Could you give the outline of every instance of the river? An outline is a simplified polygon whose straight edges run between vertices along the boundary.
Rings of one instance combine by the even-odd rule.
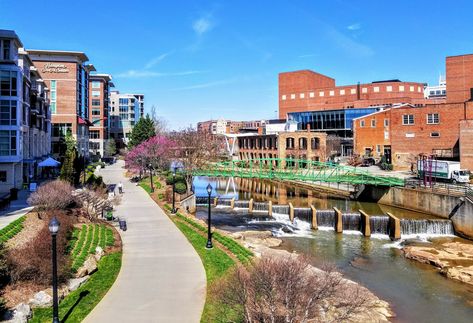
[[[253,230],[270,230],[284,241],[281,248],[291,252],[295,251],[309,256],[314,265],[320,266],[326,263],[332,263],[349,278],[364,285],[381,298],[389,302],[397,316],[393,322],[470,322],[473,315],[473,287],[447,279],[430,266],[406,259],[401,255],[400,246],[412,240],[393,242],[380,234],[368,239],[353,231],[337,234],[332,230],[323,227],[317,231],[311,230],[308,222],[296,219],[295,223],[290,223],[286,215],[275,215],[270,219],[262,213],[258,215],[249,215],[246,209],[234,210],[220,206],[213,209],[213,225],[230,231]],[[241,180],[234,180],[235,186],[227,181],[199,177],[195,179],[194,184],[197,196],[206,196],[205,186],[210,182],[216,190],[211,196],[232,197],[239,199],[253,198],[257,201],[290,202],[297,206],[303,207],[316,204],[318,209],[328,209],[334,206],[346,211],[355,211],[361,208],[371,215],[383,214],[387,211],[401,218],[411,219],[436,218],[432,216],[391,207],[387,208],[375,203],[361,203],[333,197],[324,194],[288,187],[280,183],[253,181],[252,189],[238,187]],[[438,243],[448,240],[466,240],[449,236],[424,236],[420,239],[422,243]],[[207,207],[198,207],[196,216],[205,220],[207,216]]]

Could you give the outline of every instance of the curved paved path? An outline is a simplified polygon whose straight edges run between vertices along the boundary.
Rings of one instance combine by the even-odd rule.
[[[104,298],[84,321],[87,322],[199,322],[205,301],[206,287],[206,277],[202,263],[198,255],[191,245],[173,223],[148,195],[144,190],[124,178],[123,160],[118,162],[99,171],[107,184],[115,184],[122,180],[124,191],[121,204],[117,208],[116,215],[127,220],[128,231],[124,232],[120,231],[123,243],[123,260],[122,267],[117,280]]]

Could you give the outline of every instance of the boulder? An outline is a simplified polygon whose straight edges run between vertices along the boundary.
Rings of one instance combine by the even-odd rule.
[[[272,232],[270,231],[245,231],[241,232],[237,232],[243,237],[243,239],[249,238],[253,238],[264,239],[272,237]]]
[[[20,303],[6,316],[4,317],[4,321],[14,323],[26,323],[31,318],[32,314],[31,308],[28,304]]]
[[[52,296],[51,296],[47,293],[44,291],[40,291],[34,295],[32,299],[29,300],[29,305],[32,307],[48,307],[52,305]]]
[[[76,290],[87,281],[90,277],[91,276],[86,276],[78,278],[68,280],[67,287],[70,292],[71,292]]]
[[[95,250],[95,255],[96,261],[99,261],[104,254],[104,250],[99,246],[97,246]]]
[[[89,255],[89,256],[85,261],[83,265],[78,270],[76,274],[77,279],[78,278],[83,277],[87,275],[89,275],[93,273],[97,270],[97,261],[95,257],[95,255]]]

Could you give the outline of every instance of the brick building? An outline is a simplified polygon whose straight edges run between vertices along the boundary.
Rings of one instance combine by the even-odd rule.
[[[281,132],[277,134],[264,135],[262,134],[249,134],[238,137],[238,155],[240,160],[256,159],[261,158],[301,159],[317,161],[325,161],[327,156],[327,135],[324,133],[305,131],[298,131],[294,132]],[[281,165],[283,167],[287,166],[284,160]]]
[[[353,124],[355,153],[362,155],[368,154],[378,157],[385,155],[392,163],[395,169],[408,169],[419,154],[434,155],[438,158],[454,160],[460,160],[464,168],[473,169],[473,132],[471,119],[473,119],[473,55],[446,57],[446,103],[434,104],[427,104],[423,106],[403,105],[397,106],[354,119]]]
[[[92,124],[89,129],[89,150],[90,154],[101,157],[105,156],[105,147],[109,138],[109,97],[110,87],[113,87],[112,78],[109,74],[91,74],[89,78],[89,116],[88,118]]]
[[[363,108],[373,106],[381,106],[402,103],[410,103],[416,105],[421,105],[426,103],[424,96],[424,84],[415,82],[402,82],[398,80],[390,80],[374,82],[366,84],[361,84],[340,86],[336,86],[335,79],[329,77],[309,70],[304,70],[300,71],[279,73],[279,118],[287,118],[289,113],[313,111],[334,110],[339,110],[355,108]]]
[[[89,73],[95,70],[94,65],[86,64],[88,57],[82,52],[47,50],[27,50],[30,56],[50,91],[50,105],[52,116],[52,153],[57,157],[63,156],[65,152],[65,147],[64,142],[65,136],[69,133],[73,136],[77,143],[78,155],[89,157],[89,127],[91,124],[89,120]]]

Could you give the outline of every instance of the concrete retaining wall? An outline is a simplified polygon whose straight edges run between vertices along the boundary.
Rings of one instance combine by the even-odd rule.
[[[473,239],[473,202],[465,197],[453,196],[440,193],[435,193],[428,191],[407,188],[391,187],[393,188],[377,187],[366,187],[361,197],[365,200],[375,201],[378,203],[416,211],[434,215],[442,218],[451,219],[453,223],[456,233],[470,239]]]

